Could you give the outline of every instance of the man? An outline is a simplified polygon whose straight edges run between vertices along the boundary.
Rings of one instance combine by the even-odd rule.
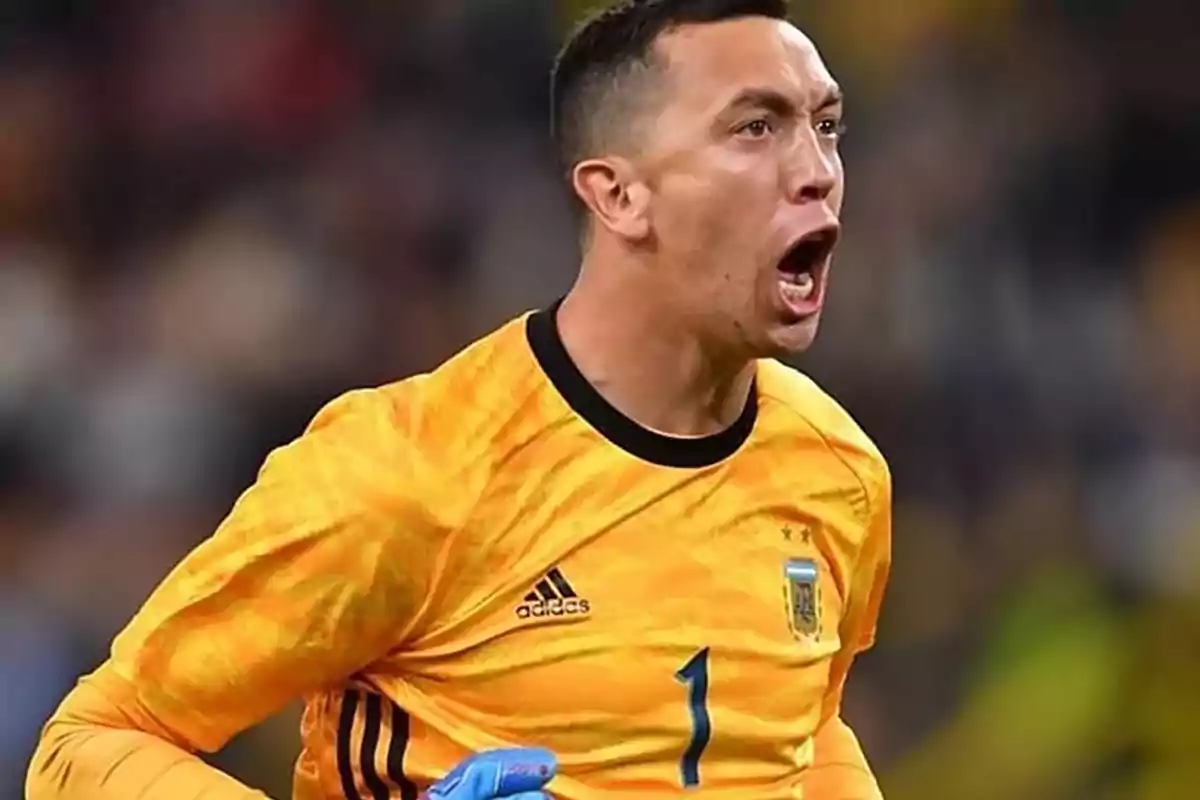
[[[412,798],[470,754],[513,746],[540,746],[557,756],[557,773],[546,790],[557,798],[656,797],[697,789],[712,797],[872,800],[880,794],[855,737],[839,717],[843,687],[854,656],[871,644],[890,558],[890,483],[884,460],[848,416],[807,378],[771,359],[807,349],[818,327],[842,198],[841,94],[809,39],[785,21],[784,0],[646,0],[624,3],[588,22],[567,45],[556,64],[552,91],[555,135],[583,216],[584,259],[576,286],[561,304],[514,320],[429,373],[383,388],[349,393],[322,411],[302,438],[274,453],[214,536],[181,562],[114,643],[111,658],[71,693],[45,730],[28,782],[30,798],[240,798],[260,796],[195,759],[302,695],[306,702],[295,798]]]

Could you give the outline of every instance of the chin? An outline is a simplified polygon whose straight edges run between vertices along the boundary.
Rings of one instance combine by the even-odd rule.
[[[767,344],[761,357],[780,358],[801,355],[813,345],[819,328],[820,314],[818,313],[791,323],[776,324],[769,329],[765,338]]]

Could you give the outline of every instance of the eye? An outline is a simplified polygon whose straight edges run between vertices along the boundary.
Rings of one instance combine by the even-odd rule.
[[[846,125],[839,119],[829,118],[818,121],[816,128],[819,134],[828,138],[837,139],[842,137],[846,131]]]
[[[740,135],[744,135],[750,138],[763,138],[772,132],[772,126],[769,120],[763,118],[759,118],[747,122],[739,126],[735,132]]]

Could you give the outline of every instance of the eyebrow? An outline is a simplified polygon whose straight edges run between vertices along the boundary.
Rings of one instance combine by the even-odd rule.
[[[796,104],[792,99],[777,90],[764,88],[749,88],[741,91],[726,107],[726,112],[748,107],[760,107],[782,116],[793,114],[796,110]],[[835,85],[828,88],[822,98],[813,109],[814,112],[819,112],[842,103],[845,98],[840,87]]]
[[[844,103],[844,95],[840,87],[835,85],[828,88],[823,98],[817,105],[815,111],[823,111],[829,108]]]

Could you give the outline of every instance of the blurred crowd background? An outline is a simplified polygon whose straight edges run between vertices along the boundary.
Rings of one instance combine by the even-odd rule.
[[[815,0],[795,2],[796,18],[818,41],[849,97],[847,225],[825,328],[802,364],[855,414],[891,458],[896,482],[895,572],[878,646],[853,674],[847,709],[894,800],[1185,800],[1200,797],[1200,238],[1200,7],[1187,0]],[[322,402],[350,387],[380,383],[428,368],[501,321],[553,299],[571,285],[577,246],[547,140],[547,68],[560,39],[589,4],[546,0],[91,0],[4,0],[0,5],[0,798],[16,798],[38,726],[173,562],[210,532],[271,448],[295,436]],[[244,779],[285,798],[297,742],[292,710],[241,737],[215,760]]]

